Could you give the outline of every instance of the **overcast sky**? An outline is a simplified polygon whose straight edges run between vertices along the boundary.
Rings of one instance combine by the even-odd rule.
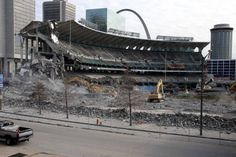
[[[76,19],[85,18],[85,10],[95,8],[108,8],[115,11],[126,8],[134,10],[140,14],[146,23],[149,30],[152,38],[155,39],[157,35],[184,36],[189,36],[194,37],[195,41],[210,41],[210,29],[216,24],[223,23],[227,23],[236,29],[236,0],[70,0],[68,1],[76,5]],[[122,14],[126,19],[126,31],[130,31],[139,32],[142,38],[145,38],[145,33],[143,28],[139,20],[136,16],[128,12],[124,12],[120,14]],[[42,20],[42,2],[47,0],[36,0],[36,20]],[[234,33],[233,46],[233,58],[236,59],[236,33]],[[205,54],[210,48],[209,46],[204,49]]]

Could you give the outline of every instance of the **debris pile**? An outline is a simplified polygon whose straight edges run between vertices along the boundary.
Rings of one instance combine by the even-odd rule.
[[[155,123],[156,125],[163,126],[173,126],[178,127],[195,128],[199,128],[200,123],[199,119],[199,115],[193,114],[184,114],[180,113],[172,114],[156,114],[145,112],[134,112],[133,111],[132,116],[133,121],[139,124],[146,123]],[[124,108],[116,109],[103,109],[94,107],[76,106],[70,106],[69,108],[68,106],[69,113],[74,115],[91,117],[95,118],[102,118],[123,120],[127,120],[129,117],[129,112],[128,110]],[[213,116],[205,115],[203,117],[203,126],[205,129],[214,130],[228,131],[232,132],[236,132],[236,119],[229,119],[217,116]],[[45,110],[58,113],[66,113],[66,107],[61,105],[52,104],[48,102],[46,102],[42,104],[42,109]],[[39,109],[38,108],[38,107],[35,103],[28,101],[23,105],[19,103],[18,107]]]
[[[34,74],[39,75],[45,75],[50,78],[54,79],[55,78],[60,78],[61,72],[59,72],[63,69],[59,68],[62,66],[60,64],[52,60],[47,59],[44,57],[38,57],[31,61],[31,63],[29,62],[25,62],[18,71],[21,76],[29,77]]]
[[[74,115],[98,118],[117,119],[123,121],[127,121],[129,118],[129,112],[127,109],[129,101],[129,96],[128,91],[120,87],[117,81],[113,87],[109,83],[116,81],[108,77],[97,79],[90,78],[83,76],[72,76],[68,83],[68,109],[69,113]],[[45,67],[50,67],[56,71],[59,66],[50,61],[46,61],[42,58],[40,62],[35,61],[33,65],[25,64],[24,69],[26,69],[22,71],[23,75],[17,75],[14,79],[10,80],[8,85],[4,87],[4,105],[14,108],[39,109],[38,103],[30,97],[33,91],[33,88],[37,82],[42,82],[45,86],[45,92],[48,98],[39,104],[41,104],[42,114],[45,110],[56,113],[66,113],[65,100],[65,85],[63,80],[57,79],[49,79]],[[193,95],[187,95],[183,97],[177,97],[171,96],[167,97],[166,101],[158,104],[145,102],[148,94],[143,92],[137,88],[131,91],[131,100],[133,109],[132,118],[138,124],[153,123],[157,125],[164,126],[186,127],[193,128],[199,128],[199,122],[199,98]],[[204,128],[209,129],[236,132],[236,118],[232,118],[236,116],[236,107],[234,99],[231,99],[231,96],[222,94],[219,99],[204,100],[204,113],[209,113],[209,115],[204,115],[203,120]],[[167,114],[168,112],[149,112],[152,111],[157,111],[161,109],[170,111],[174,114]],[[231,113],[230,117],[225,118],[222,116],[226,113]],[[96,81],[104,82],[109,85],[99,85]],[[30,71],[35,75],[27,77],[25,75],[30,73]],[[142,111],[142,112],[135,111],[136,109]],[[39,75],[36,74],[38,70]],[[220,96],[214,96],[218,98]]]
[[[95,83],[94,79],[90,79],[86,77],[87,78],[76,76],[72,76],[67,78],[67,83],[70,84],[76,85],[78,86],[82,86],[86,88],[90,93],[106,93],[114,95],[114,90],[110,88],[100,85]]]

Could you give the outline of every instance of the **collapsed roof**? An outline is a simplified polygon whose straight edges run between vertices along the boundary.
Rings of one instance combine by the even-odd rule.
[[[125,36],[121,36],[100,31],[89,28],[81,24],[74,21],[68,21],[66,22],[61,22],[56,25],[56,30],[58,34],[60,40],[62,40],[74,43],[80,44],[84,44],[96,46],[115,48],[132,49],[140,50],[161,51],[171,50],[176,51],[185,51],[185,50],[189,51],[193,50],[197,48],[201,50],[209,44],[209,42],[203,42],[181,41],[166,41],[152,40],[136,38],[129,37]],[[36,32],[38,28],[42,32],[48,32],[48,25],[49,24],[35,21],[33,21],[27,26],[21,30],[22,35],[27,32]]]

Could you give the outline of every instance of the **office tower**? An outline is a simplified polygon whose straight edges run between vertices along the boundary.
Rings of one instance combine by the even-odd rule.
[[[35,0],[1,0],[0,3],[0,59],[0,69],[1,73],[5,73],[5,75],[8,75],[11,71],[11,70],[15,68],[15,63],[17,62],[17,58],[20,58],[20,51],[23,51],[22,50],[21,46],[23,42],[20,36],[19,37],[20,30],[30,23],[31,21],[35,20]]]
[[[75,20],[76,6],[68,2],[68,0],[54,0],[52,1],[48,1],[43,3],[43,21],[53,20],[58,21],[62,21]]]
[[[212,49],[211,59],[232,59],[232,48],[233,32],[233,28],[228,24],[218,24],[214,26],[215,27],[211,29],[211,51]]]

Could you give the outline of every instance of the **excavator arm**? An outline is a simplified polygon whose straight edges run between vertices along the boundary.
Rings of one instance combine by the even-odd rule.
[[[156,89],[154,93],[148,95],[148,102],[152,102],[155,101],[159,102],[164,101],[165,98],[164,93],[163,85],[163,81],[160,79],[157,84],[156,87]]]
[[[234,81],[231,85],[229,89],[230,92],[232,93],[236,92],[236,81]]]

